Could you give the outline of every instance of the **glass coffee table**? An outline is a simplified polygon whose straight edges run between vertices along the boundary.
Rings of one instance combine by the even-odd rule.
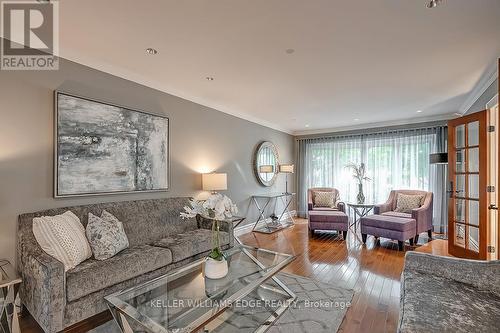
[[[124,333],[139,332],[162,333],[205,332],[265,332],[273,323],[290,305],[296,297],[275,275],[296,258],[291,255],[240,245],[225,251],[229,266],[228,276],[215,280],[205,278],[202,271],[204,259],[198,260],[172,272],[126,290],[105,297],[114,318]]]

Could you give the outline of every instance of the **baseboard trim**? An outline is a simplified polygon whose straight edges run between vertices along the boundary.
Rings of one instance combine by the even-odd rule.
[[[255,222],[252,222],[236,228],[234,231],[235,236],[240,236],[247,233],[251,232],[254,226]],[[289,214],[285,213],[282,218],[281,221],[289,219],[291,217],[297,217],[297,213],[296,210],[292,210]],[[258,223],[257,228],[263,225],[267,222],[268,223],[272,221],[269,217],[265,219],[267,220],[263,220]]]

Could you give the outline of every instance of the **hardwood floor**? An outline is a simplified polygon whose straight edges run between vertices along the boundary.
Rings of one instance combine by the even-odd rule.
[[[293,254],[298,257],[284,271],[295,274],[314,278],[320,281],[334,284],[355,290],[351,306],[346,315],[339,331],[352,333],[357,332],[396,332],[399,312],[400,278],[404,262],[405,252],[398,251],[397,242],[387,240],[377,241],[372,237],[368,237],[367,244],[363,245],[360,235],[349,231],[346,242],[340,236],[330,233],[317,233],[311,238],[308,231],[307,220],[298,220],[296,225],[283,231],[270,235],[251,233],[240,236],[240,240],[245,244]],[[422,233],[417,247],[411,247],[407,242],[405,251],[415,249],[419,251],[445,255],[447,241],[439,240],[429,241]]]
[[[358,332],[396,332],[399,310],[400,276],[403,266],[405,252],[398,251],[397,242],[386,240],[375,242],[374,237],[369,237],[366,245],[362,245],[361,236],[349,231],[346,242],[335,233],[317,233],[311,238],[308,229],[307,220],[298,219],[293,227],[270,235],[255,233],[248,233],[239,237],[244,244],[296,255],[298,257],[284,271],[291,273],[314,278],[320,281],[334,284],[355,290],[351,306],[346,315],[339,331],[351,333]],[[421,235],[418,246],[411,247],[406,243],[406,251],[414,249],[418,251],[443,255],[447,255],[447,242],[442,240],[435,240],[428,243],[427,236]],[[92,318],[77,325],[67,332],[84,332],[109,319],[108,313]],[[42,333],[40,328],[28,314],[20,319],[21,333]]]

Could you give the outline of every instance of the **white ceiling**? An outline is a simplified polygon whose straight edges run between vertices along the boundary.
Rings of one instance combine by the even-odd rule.
[[[388,122],[403,122],[408,118],[423,117],[419,120],[445,118],[461,109],[471,91],[500,55],[500,0],[447,0],[444,5],[433,9],[425,8],[426,0],[366,0],[362,1],[330,0],[167,0],[126,1],[122,0],[65,0],[60,2],[60,48],[62,57],[108,72],[246,119],[294,134]],[[154,56],[145,53],[149,46],[160,52]],[[295,53],[287,54],[286,49],[294,49]],[[207,81],[206,76],[214,77],[215,81]]]

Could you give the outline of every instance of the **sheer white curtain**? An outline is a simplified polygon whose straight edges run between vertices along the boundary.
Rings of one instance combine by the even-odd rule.
[[[440,198],[442,192],[445,196],[443,186],[445,174],[429,164],[429,153],[443,152],[442,138],[445,133],[442,126],[427,128],[389,131],[367,134],[306,139],[298,139],[298,153],[299,215],[305,216],[307,209],[307,189],[313,187],[336,187],[340,192],[341,200],[347,202],[355,202],[358,188],[351,171],[345,167],[349,163],[365,163],[368,177],[372,179],[363,184],[366,203],[382,203],[388,198],[389,192],[393,189],[419,189],[432,191]],[[435,213],[441,219],[442,212],[441,205]]]

